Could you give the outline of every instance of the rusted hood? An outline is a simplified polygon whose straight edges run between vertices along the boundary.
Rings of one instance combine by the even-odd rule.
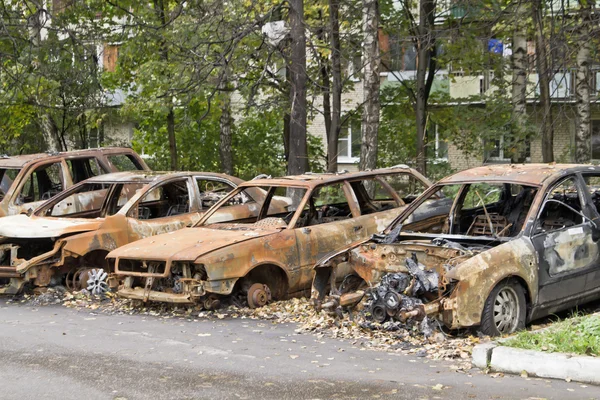
[[[204,227],[188,228],[140,240],[121,247],[109,253],[108,258],[117,258],[151,260],[167,260],[192,261],[215,250],[234,244],[277,233],[281,229],[258,229],[246,230],[212,229]]]
[[[17,215],[0,218],[0,237],[15,238],[44,238],[59,237],[65,234],[86,232],[98,229],[104,220],[100,219],[55,218],[35,217],[29,217],[25,215]]]

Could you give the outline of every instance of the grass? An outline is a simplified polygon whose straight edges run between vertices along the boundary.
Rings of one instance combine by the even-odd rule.
[[[600,315],[589,315],[587,316],[577,316],[560,321],[555,323],[545,330],[535,332],[529,331],[523,331],[501,343],[505,346],[542,351],[553,352],[572,353],[582,355],[591,355],[596,356],[600,355]]]

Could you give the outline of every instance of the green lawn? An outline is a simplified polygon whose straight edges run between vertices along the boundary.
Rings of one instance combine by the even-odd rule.
[[[553,352],[573,353],[577,354],[598,356],[600,353],[600,315],[595,314],[587,316],[576,316],[553,324],[548,328],[540,332],[523,331],[501,343],[505,346],[542,351]]]

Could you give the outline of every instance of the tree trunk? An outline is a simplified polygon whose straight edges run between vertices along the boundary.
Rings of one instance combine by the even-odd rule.
[[[172,106],[169,108],[169,112],[167,116],[167,129],[169,145],[170,157],[170,170],[174,171],[178,170],[178,166],[177,147],[175,133],[175,121],[174,110]]]
[[[61,140],[59,135],[58,128],[52,116],[48,113],[41,113],[40,118],[40,123],[43,136],[47,146],[47,151],[55,152],[66,151]]]
[[[426,140],[428,108],[428,100],[435,75],[436,64],[435,55],[435,38],[434,34],[435,6],[435,0],[420,0],[419,24],[416,30],[417,44],[416,100],[415,105],[417,140],[416,146],[417,154],[417,170],[424,174],[426,173]]]
[[[175,133],[175,118],[172,97],[167,96],[169,103],[169,111],[167,115],[167,129],[169,145],[170,161],[170,169],[174,171],[178,170],[178,162],[177,147]],[[167,5],[165,4],[165,0],[154,0],[153,5],[157,17],[161,22],[163,27],[167,27]],[[164,40],[161,44],[161,56],[164,61],[169,61],[169,51],[166,43]]]
[[[519,143],[524,140],[523,134],[526,123],[526,88],[527,68],[526,59],[527,55],[526,24],[526,5],[521,1],[517,6],[515,12],[514,30],[512,40],[512,100],[512,110],[514,126],[516,126],[516,130],[512,134],[511,143],[515,144],[514,149],[511,153],[511,160],[514,162],[524,162],[524,152],[520,150]]]
[[[221,91],[222,99],[221,106],[220,129],[220,140],[219,147],[221,166],[223,172],[233,176],[232,136],[231,98],[231,93],[228,86],[229,80],[228,69],[224,66],[225,70],[219,86]]]
[[[575,138],[576,146],[576,162],[581,163],[589,162],[592,157],[591,142],[590,77],[589,67],[590,59],[591,41],[589,36],[591,19],[591,8],[594,2],[580,0],[580,10],[579,43],[576,59],[577,63],[576,82],[576,102],[577,126]]]
[[[544,21],[542,0],[534,0],[532,4],[533,18],[535,29],[536,61],[536,66],[539,78],[540,94],[540,102],[542,106],[542,122],[540,127],[542,135],[542,154],[543,162],[549,163],[554,161],[553,144],[554,136],[554,132],[550,92],[550,79],[552,71],[550,70],[548,65],[547,44],[544,32]]]
[[[377,162],[377,143],[380,115],[380,55],[378,37],[379,15],[379,7],[378,0],[363,0],[363,18],[362,22],[364,39],[363,40],[364,73],[363,86],[363,108],[361,130],[361,149],[359,165],[359,170],[375,169]]]
[[[329,142],[331,135],[330,131],[331,127],[332,110],[331,109],[331,92],[329,59],[325,56],[319,56],[319,69],[321,76],[321,89],[323,105],[323,113],[327,142],[327,167],[329,169],[331,149],[329,147]],[[326,28],[324,27],[319,30],[318,36],[320,41],[325,42],[326,38],[325,32]]]
[[[338,146],[339,135],[341,128],[341,104],[342,86],[341,51],[339,19],[339,0],[329,0],[329,6],[331,33],[332,89],[331,87],[332,106],[330,122],[330,126],[328,132],[328,163],[327,172],[337,172]]]
[[[289,145],[288,174],[294,175],[305,173],[308,169],[307,141],[306,124],[307,119],[306,110],[306,84],[307,80],[306,65],[306,42],[304,20],[304,4],[303,0],[289,0],[290,7],[289,12],[291,44],[291,54],[289,67],[291,75],[290,98],[291,107],[290,116]]]

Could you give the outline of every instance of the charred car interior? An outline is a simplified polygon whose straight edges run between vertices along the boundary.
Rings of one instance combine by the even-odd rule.
[[[311,298],[318,308],[333,311],[355,306],[361,301],[374,320],[381,322],[393,317],[402,321],[434,317],[450,328],[477,326],[486,334],[494,335],[510,333],[523,327],[527,321],[596,298],[600,289],[598,205],[597,182],[600,178],[600,168],[587,166],[530,164],[505,166],[487,166],[461,172],[442,180],[418,199],[385,230],[368,240],[337,251],[325,257],[316,265]],[[440,200],[433,197],[439,192],[445,194]]]

